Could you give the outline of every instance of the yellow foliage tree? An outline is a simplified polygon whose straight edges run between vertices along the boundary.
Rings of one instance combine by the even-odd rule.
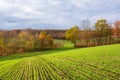
[[[73,44],[74,42],[74,48],[76,45],[77,40],[79,40],[79,27],[75,25],[76,26],[74,26],[68,30],[67,29],[66,35],[66,39],[70,40]]]
[[[3,55],[3,50],[2,50],[4,46],[4,40],[1,35],[0,33],[0,55]]]
[[[108,24],[106,19],[101,19],[99,20],[95,23],[95,27],[97,31],[98,37],[99,37],[98,40],[99,43],[97,44],[102,45],[103,43],[103,39],[101,38],[105,37],[106,39],[104,39],[106,45],[107,39],[107,38],[108,36],[110,41],[112,32],[110,25]]]
[[[40,43],[40,47],[43,48],[48,48],[52,47],[53,43],[53,39],[51,35],[46,33],[46,31],[45,33],[44,31],[40,33],[39,37]]]
[[[54,45],[53,44],[53,39],[51,35],[49,34],[47,35],[47,39],[48,41],[50,46]]]

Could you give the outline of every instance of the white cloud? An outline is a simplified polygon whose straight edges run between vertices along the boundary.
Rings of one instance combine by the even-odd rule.
[[[21,20],[15,20],[18,21],[14,24],[15,23],[10,24],[6,24],[0,23],[0,25],[7,27],[8,26],[13,26],[17,28],[17,27],[21,26],[21,22],[22,24],[31,25],[39,25],[44,24],[48,25],[48,29],[49,28],[49,24],[58,26],[58,28],[60,28],[59,26],[67,28],[66,26],[70,26],[78,24],[79,25],[81,20],[89,19],[92,20],[96,20],[101,18],[105,18],[112,21],[120,18],[119,16],[118,18],[120,12],[119,7],[120,0],[108,0],[110,1],[105,0],[99,1],[101,0],[0,0],[0,14],[2,14],[2,17],[0,17],[1,18],[0,21],[2,20],[2,22],[7,20],[5,19],[9,17],[13,18]]]

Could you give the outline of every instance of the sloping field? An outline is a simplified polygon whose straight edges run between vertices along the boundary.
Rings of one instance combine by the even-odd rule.
[[[111,45],[105,46],[94,47],[86,48],[73,49],[72,47],[69,48],[67,47],[72,45],[66,43],[65,46],[68,46],[66,47],[59,49],[52,50],[40,52],[34,52],[23,54],[18,54],[4,57],[0,57],[0,76],[1,80],[120,80],[120,44]]]

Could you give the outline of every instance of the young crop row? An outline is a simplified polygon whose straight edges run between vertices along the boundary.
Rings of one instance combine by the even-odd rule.
[[[8,69],[10,70],[7,70],[2,73],[1,74],[1,79],[4,80],[118,80],[120,79],[120,75],[119,73],[104,69],[92,64],[85,62],[81,62],[80,60],[73,57],[71,58],[67,57],[63,58],[54,58],[38,57],[30,57],[32,58],[27,58],[21,59],[21,60],[17,62]]]
[[[55,58],[57,59],[51,58],[53,59],[47,61],[50,61],[59,67],[60,65],[61,67],[61,69],[65,71],[67,73],[72,74],[70,75],[74,78],[72,79],[82,79],[93,80],[97,80],[95,79],[100,80],[120,80],[120,74],[119,73],[108,70],[101,68],[100,68],[95,65],[89,63],[85,63],[78,60],[74,58],[69,58],[71,59],[66,58],[62,59],[64,58]]]
[[[2,75],[1,78],[3,80],[66,80],[70,78],[70,76],[62,70],[54,65],[51,65],[53,64],[47,62],[46,60],[39,57],[32,57],[34,58],[23,59],[17,63]]]

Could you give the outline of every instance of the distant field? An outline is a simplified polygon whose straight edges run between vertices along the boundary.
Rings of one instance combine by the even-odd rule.
[[[0,78],[3,80],[120,80],[120,44],[111,45],[95,47],[85,48],[79,48],[73,49],[73,44],[69,43],[71,42],[63,41],[65,45],[64,46],[63,48],[53,50],[49,50],[41,52],[32,52],[24,54],[17,54],[9,56],[0,57]]]

